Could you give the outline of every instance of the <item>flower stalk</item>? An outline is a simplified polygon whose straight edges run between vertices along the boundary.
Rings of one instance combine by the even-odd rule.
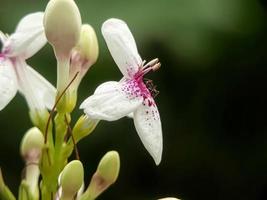
[[[0,169],[0,199],[7,200],[14,200],[16,199],[12,192],[10,190],[6,185],[4,181],[1,168]]]

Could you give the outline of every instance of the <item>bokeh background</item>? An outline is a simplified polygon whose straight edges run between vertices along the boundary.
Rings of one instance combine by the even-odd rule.
[[[145,0],[126,1],[120,0],[77,0],[84,23],[90,23],[97,31],[100,48],[100,56],[98,62],[92,67],[80,86],[78,103],[94,92],[97,85],[107,80],[119,80],[121,75],[109,53],[100,32],[100,27],[104,20],[111,17],[121,18],[127,22],[135,37],[139,51],[143,59],[149,60],[158,57],[163,65],[158,72],[149,74],[147,78],[152,79],[161,93],[156,99],[161,115],[164,138],[164,149],[162,163],[157,167],[142,145],[136,133],[132,120],[127,118],[112,122],[101,122],[92,135],[81,141],[78,146],[86,171],[86,182],[88,182],[104,152],[111,150],[119,151],[121,158],[121,169],[118,181],[98,199],[150,200],[166,196],[174,196],[187,200],[267,200],[267,52],[267,27],[266,18],[267,6],[265,1],[247,0]],[[0,165],[7,183],[15,193],[19,184],[23,162],[19,155],[19,144],[24,132],[31,126],[25,100],[18,94],[13,101],[0,113]],[[0,0],[0,30],[7,33],[12,33],[19,19],[27,13],[44,10],[48,1],[24,0]],[[56,64],[51,47],[48,45],[27,62],[33,66],[55,85],[56,73]],[[75,117],[81,115],[81,110],[75,109]]]

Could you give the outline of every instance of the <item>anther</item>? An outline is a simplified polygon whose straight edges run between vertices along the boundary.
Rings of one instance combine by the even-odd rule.
[[[143,67],[146,62],[146,60],[143,60],[141,68],[142,68],[142,65]]]
[[[154,66],[155,65],[160,61],[158,60],[160,59],[156,58],[152,60],[146,64],[143,68],[143,69]]]
[[[155,71],[157,70],[161,67],[161,63],[160,62],[156,63],[156,64],[152,66],[152,70]]]

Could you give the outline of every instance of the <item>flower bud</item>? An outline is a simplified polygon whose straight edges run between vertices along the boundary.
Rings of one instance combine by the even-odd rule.
[[[50,0],[45,10],[44,23],[45,32],[48,42],[53,46],[54,50],[57,60],[57,84],[58,95],[59,97],[69,82],[70,53],[72,49],[76,44],[79,40],[81,27],[81,18],[79,10],[74,1],[75,0]],[[65,112],[66,103],[69,99],[64,98],[58,103],[60,104],[56,110]]]
[[[81,187],[83,183],[84,175],[84,171],[83,166],[81,162],[77,160],[73,160],[75,161],[72,161],[65,166],[61,174],[59,182],[61,189],[62,187],[62,192],[61,199],[74,199],[74,197]]]
[[[96,172],[97,174],[98,172],[99,176],[103,177],[108,184],[109,182],[109,185],[113,184],[116,180],[118,176],[120,167],[120,161],[119,154],[115,151],[108,151],[110,152],[106,153],[100,161]]]
[[[42,133],[37,127],[33,127],[26,132],[22,140],[20,150],[21,154],[24,158],[26,162],[33,162],[38,163],[44,142],[44,138]]]
[[[50,44],[54,47],[55,51],[57,57],[65,56],[69,56],[71,49],[75,46],[79,39],[81,26],[81,18],[79,10],[77,6],[73,0],[50,0],[46,7],[44,19],[45,34]]]
[[[38,166],[41,155],[42,149],[44,145],[44,138],[42,133],[37,127],[33,127],[27,131],[22,140],[20,150],[23,157],[26,163],[25,170],[25,180],[21,180],[29,187],[29,191],[32,196],[33,199],[39,199],[39,196],[38,181],[40,173],[39,166]]]
[[[47,121],[49,117],[49,113],[47,109],[41,109],[43,110],[37,109],[30,109],[29,113],[31,121],[32,121],[33,125],[40,128],[41,129],[46,126]]]
[[[82,115],[78,120],[75,125],[73,129],[73,136],[76,142],[76,143],[83,138],[87,136],[94,130],[97,125],[99,121],[100,120],[91,119],[86,116],[87,115]]]
[[[86,24],[83,24],[81,30],[80,37],[79,41],[71,53],[71,57],[70,70],[69,79],[72,79],[77,73],[77,76],[70,87],[70,91],[72,96],[77,96],[77,90],[80,83],[82,79],[89,69],[96,61],[98,57],[99,51],[98,43],[96,34],[94,30],[90,25]],[[77,98],[71,98],[75,100]]]
[[[88,24],[83,24],[81,28],[80,37],[79,41],[76,46],[75,45],[74,51],[79,52],[80,56],[81,57],[86,61],[91,64],[91,65],[95,63],[98,57],[99,53],[99,49],[97,37],[93,27]]]
[[[80,198],[84,191],[84,182],[78,191],[76,197],[77,200],[80,199]]]
[[[93,199],[97,198],[97,197],[111,185],[116,181],[118,176],[120,167],[120,163],[119,154],[115,151],[111,151],[107,153],[106,153],[101,160],[95,173],[92,178],[90,183],[85,193],[81,196],[80,200]]]

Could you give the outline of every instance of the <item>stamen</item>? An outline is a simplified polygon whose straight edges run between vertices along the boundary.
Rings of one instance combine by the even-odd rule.
[[[146,60],[143,60],[141,68],[143,68],[144,64],[145,64]]]
[[[142,75],[144,75],[150,71],[152,70],[155,71],[159,69],[161,65],[161,63],[155,63],[154,65],[144,68],[142,69],[144,69]]]
[[[161,66],[161,63],[160,62],[158,63],[153,66],[152,67],[153,72],[154,71],[158,70]]]
[[[160,59],[156,58],[154,59],[149,62],[144,66],[143,67],[142,69],[145,69],[153,66],[159,62],[159,60]]]
[[[136,74],[136,78],[139,78],[143,76],[148,73],[148,72],[152,70],[153,71],[155,71],[159,69],[161,65],[161,63],[159,63],[159,59],[157,58],[156,58],[152,60],[145,65],[144,64],[145,62],[144,60],[142,64],[143,65],[145,66],[142,67],[140,68],[139,73]]]

